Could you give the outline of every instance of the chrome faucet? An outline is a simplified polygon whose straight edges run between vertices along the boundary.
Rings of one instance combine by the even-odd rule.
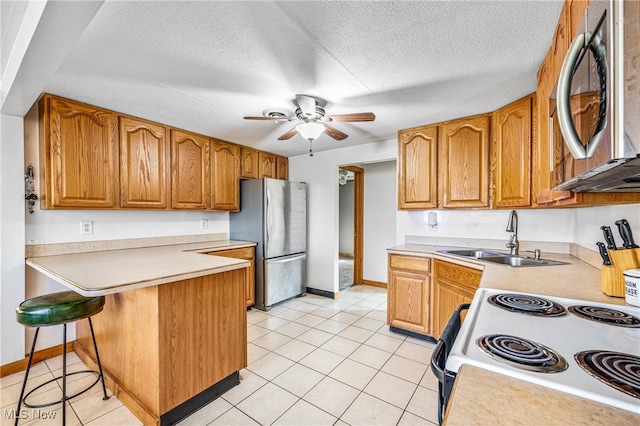
[[[512,233],[509,240],[505,246],[510,249],[510,255],[519,255],[519,242],[517,237],[518,227],[518,216],[516,210],[512,210],[509,215],[507,229],[506,227],[506,232],[510,232]]]

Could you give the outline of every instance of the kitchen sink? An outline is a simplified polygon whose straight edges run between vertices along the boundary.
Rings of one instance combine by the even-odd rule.
[[[483,261],[517,267],[543,266],[547,266],[568,264],[567,262],[563,262],[544,259],[537,259],[529,257],[515,255],[484,249],[463,249],[459,250],[442,250],[437,252],[447,254],[469,258],[473,258],[478,260]]]
[[[507,255],[500,252],[482,249],[467,249],[465,250],[443,250],[437,252],[448,254],[465,257],[471,257],[477,259],[483,257],[505,256]]]
[[[484,256],[477,259],[484,261],[512,266],[516,267],[533,266],[545,266],[558,265],[569,264],[566,262],[555,261],[544,259],[537,259],[526,257],[511,255],[502,255],[498,256]]]

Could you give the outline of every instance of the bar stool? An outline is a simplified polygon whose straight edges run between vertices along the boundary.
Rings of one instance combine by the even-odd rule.
[[[85,297],[71,291],[65,291],[41,296],[29,299],[21,303],[16,310],[16,318],[19,323],[36,329],[16,413],[20,413],[22,404],[30,408],[42,408],[62,403],[62,423],[66,425],[66,401],[71,399],[87,391],[101,380],[104,396],[104,401],[108,399],[99,355],[92,324],[90,317],[102,311],[105,301],[105,296]],[[66,358],[67,324],[84,318],[88,319],[98,366],[99,373],[93,370],[85,370],[71,373],[68,375],[87,373],[93,373],[97,375],[95,382],[81,391],[71,396],[66,396]],[[43,383],[24,395],[40,327],[50,326],[63,324],[63,368],[62,375]],[[36,390],[62,377],[62,399],[53,402],[34,405],[26,403],[27,398]],[[15,425],[18,425],[19,415],[16,415]]]

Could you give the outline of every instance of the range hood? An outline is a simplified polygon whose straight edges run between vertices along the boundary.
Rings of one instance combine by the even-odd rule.
[[[556,190],[570,190],[574,192],[640,192],[640,154],[635,158],[613,159],[599,166],[573,178],[555,187]]]

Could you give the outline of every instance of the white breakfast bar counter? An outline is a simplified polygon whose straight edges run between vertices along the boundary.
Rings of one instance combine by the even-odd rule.
[[[239,383],[239,370],[247,366],[246,311],[246,269],[251,266],[251,261],[210,255],[214,251],[251,247],[256,243],[223,240],[192,243],[27,257],[26,264],[64,286],[85,296],[106,296],[104,310],[92,318],[107,387],[145,424],[173,424]],[[95,369],[95,356],[87,321],[77,321],[75,351],[86,364]]]

